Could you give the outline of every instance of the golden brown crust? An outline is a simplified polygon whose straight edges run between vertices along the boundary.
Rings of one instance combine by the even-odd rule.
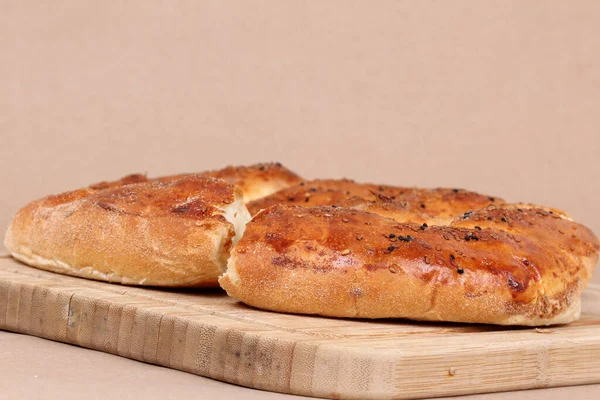
[[[247,166],[228,166],[222,169],[202,172],[200,175],[207,176],[224,180],[229,183],[240,187],[244,194],[244,200],[248,202],[271,194],[287,187],[300,183],[302,179],[297,175],[285,167],[280,163],[260,163]],[[167,181],[171,179],[177,179],[186,174],[173,176],[156,178],[156,180]]]
[[[282,190],[267,197],[250,202],[248,208],[252,215],[275,204],[314,206],[334,205],[353,208],[376,213],[400,221],[407,221],[434,224],[446,224],[455,216],[467,211],[484,207],[490,204],[499,205],[505,203],[502,199],[459,189],[447,189],[443,188],[429,189],[357,183],[351,180],[319,180],[302,182],[294,186]]]
[[[18,211],[7,233],[5,244],[14,257],[34,266],[77,276],[122,283],[162,286],[216,286],[218,275],[223,271],[235,233],[235,219],[249,219],[243,203],[241,189],[217,179],[192,175],[167,181],[146,181],[145,177],[137,175],[114,182],[103,183],[35,201]]]
[[[125,283],[164,286],[217,286],[217,276],[222,272],[232,244],[242,232],[249,215],[241,197],[258,198],[299,182],[299,177],[277,162],[247,166],[230,167],[196,174],[185,174],[148,179],[145,175],[134,174],[112,182],[100,182],[85,188],[50,196],[30,203],[18,212],[8,230],[5,241],[7,247],[15,257],[31,265],[63,273],[95,279]]]
[[[261,212],[248,224],[243,238],[233,251],[227,274],[220,278],[221,285],[231,295],[252,306],[275,311],[342,317],[397,318],[502,324],[541,325],[569,322],[578,318],[581,292],[589,280],[598,257],[599,243],[592,231],[566,218],[541,209],[525,209],[515,206],[490,207],[460,215],[447,226],[428,226],[412,223],[403,223],[359,210],[331,207],[305,207],[277,205]]]

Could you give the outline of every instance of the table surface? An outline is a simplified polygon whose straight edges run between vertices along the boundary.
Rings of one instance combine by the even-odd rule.
[[[2,357],[0,364],[0,380],[2,388],[0,399],[49,399],[60,398],[61,400],[118,398],[123,399],[161,399],[200,398],[223,399],[237,398],[252,399],[294,399],[309,398],[267,392],[241,387],[186,373],[136,361],[100,352],[29,336],[8,332],[0,331],[0,353]],[[476,400],[519,399],[539,400],[573,398],[580,400],[600,398],[600,385],[580,386],[466,396],[460,398]]]

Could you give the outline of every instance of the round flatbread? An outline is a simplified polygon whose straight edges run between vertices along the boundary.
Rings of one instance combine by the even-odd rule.
[[[542,325],[568,323],[579,318],[581,293],[589,280],[598,258],[599,240],[589,229],[553,211],[529,205],[493,205],[460,213],[443,225],[404,222],[356,209],[324,206],[306,207],[279,204],[259,212],[246,227],[245,234],[233,251],[226,274],[220,278],[220,284],[230,295],[251,306],[272,311],[352,318],[405,318],[417,320],[465,322],[510,325]]]

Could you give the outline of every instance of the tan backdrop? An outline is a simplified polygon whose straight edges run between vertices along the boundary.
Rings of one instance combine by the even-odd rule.
[[[37,197],[138,171],[156,175],[277,159],[307,177],[350,177],[360,180],[402,185],[465,187],[515,200],[545,204],[564,209],[600,233],[599,186],[600,116],[600,2],[594,1],[234,1],[9,1],[0,2],[0,185],[0,228],[4,228],[18,207]]]

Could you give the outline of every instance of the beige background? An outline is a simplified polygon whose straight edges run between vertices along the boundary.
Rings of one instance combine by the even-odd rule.
[[[402,185],[463,187],[521,201],[540,203],[568,210],[573,217],[600,233],[599,186],[600,118],[600,3],[595,1],[249,1],[29,1],[0,0],[0,229],[4,229],[17,208],[33,198],[138,171],[156,175],[277,159],[306,177],[350,177],[360,180]]]

